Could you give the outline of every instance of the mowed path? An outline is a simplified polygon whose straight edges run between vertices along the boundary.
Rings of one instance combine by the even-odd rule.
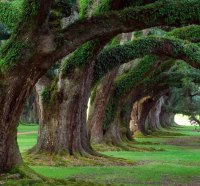
[[[24,135],[33,134],[37,134],[39,132],[37,131],[32,131],[28,132],[18,132],[17,135]]]

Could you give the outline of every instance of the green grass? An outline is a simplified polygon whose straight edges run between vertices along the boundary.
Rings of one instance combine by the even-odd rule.
[[[37,133],[36,133],[38,130],[38,125],[19,125],[18,130],[19,133],[33,132],[35,134],[20,134],[18,137],[18,141],[19,147],[22,152],[29,149],[35,145],[37,141]]]
[[[125,185],[168,185],[174,185],[178,184],[187,185],[198,185],[200,182],[200,132],[195,131],[194,127],[188,126],[186,127],[175,127],[172,129],[165,131],[184,134],[184,136],[165,136],[140,138],[136,139],[139,143],[136,146],[143,147],[152,147],[156,149],[163,149],[163,151],[142,152],[132,151],[108,151],[103,153],[110,156],[128,159],[136,162],[136,166],[120,166],[100,167],[96,166],[92,167],[60,167],[38,166],[31,167],[37,172],[45,176],[52,178],[59,178],[64,179],[69,178],[73,178],[80,180],[104,183],[110,183],[118,185],[122,184]],[[20,149],[22,150],[26,149],[36,142],[36,135],[32,135],[19,135],[19,141]]]
[[[34,124],[29,125],[21,124],[20,124],[18,128],[18,132],[33,132],[38,131],[38,125]]]
[[[78,168],[72,167],[67,167],[69,168],[63,167],[32,167],[35,171],[43,175],[54,178],[69,178],[73,177],[81,180],[85,180],[89,181],[119,184],[130,185],[137,183],[143,185],[151,183],[158,183],[160,186],[165,180],[166,178],[171,181],[169,183],[177,182],[175,183],[186,183],[191,181],[192,177],[199,176],[199,171],[200,171],[199,167],[195,166],[192,167],[175,164],[162,164],[154,162],[147,164],[131,167],[76,167]]]
[[[19,135],[18,140],[18,142],[20,150],[20,151],[24,152],[22,151],[27,150],[29,149],[35,145],[37,141],[37,134],[28,134],[26,135]]]

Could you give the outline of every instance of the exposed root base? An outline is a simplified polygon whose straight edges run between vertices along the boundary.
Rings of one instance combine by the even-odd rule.
[[[5,185],[24,185],[35,184],[40,185],[40,183],[44,185],[51,185],[54,181],[50,179],[45,178],[45,177],[40,175],[35,172],[29,167],[25,165],[21,165],[21,166],[14,167],[10,172],[4,174],[0,174],[0,184]]]
[[[99,144],[93,144],[93,148],[97,151],[102,151],[100,152],[109,151],[142,151],[146,152],[151,151],[161,151],[161,149],[156,149],[152,147],[148,147],[138,146],[139,142],[133,141],[124,141],[120,143],[114,143],[116,144],[110,143],[104,143],[106,142]],[[142,142],[141,144],[143,145]],[[163,152],[163,149],[162,150]]]
[[[159,130],[161,131],[156,131],[152,132],[147,135],[145,135],[138,131],[134,133],[134,138],[150,138],[154,137],[152,138],[158,137],[167,138],[171,138],[179,136],[185,136],[185,135],[180,133],[166,130]]]
[[[44,152],[42,153],[29,154],[25,153],[23,155],[24,161],[29,165],[34,165],[53,166],[121,166],[125,165],[124,166],[134,165],[134,162],[126,160],[121,158],[117,158],[111,157],[105,155],[97,156],[84,157],[79,155],[80,156],[75,155],[77,156],[62,155],[50,154]]]
[[[67,180],[61,179],[53,179],[42,176],[33,171],[32,169],[27,166],[23,165],[15,168],[8,173],[4,174],[0,174],[0,185],[9,186],[23,186],[27,185],[48,186],[62,185],[69,186],[89,186],[87,185],[94,186],[103,186],[103,184],[88,182],[82,181],[78,181],[74,179]]]

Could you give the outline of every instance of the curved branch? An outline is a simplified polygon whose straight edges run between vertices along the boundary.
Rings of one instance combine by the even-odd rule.
[[[181,59],[185,61],[190,65],[196,68],[200,68],[200,49],[198,45],[187,42],[183,40],[173,38],[149,36],[134,40],[128,44],[116,46],[111,48],[104,49],[100,55],[99,55],[97,60],[98,62],[96,66],[95,67],[95,81],[97,81],[106,73],[112,69],[117,65],[122,64],[134,59],[143,57],[147,55],[153,54],[161,56],[165,56],[177,59]]]
[[[127,9],[120,11],[114,11],[110,13],[105,14],[101,14],[88,18],[82,19],[78,21],[66,28],[63,32],[63,37],[66,42],[65,46],[58,49],[58,51],[54,54],[58,55],[57,58],[61,58],[65,56],[69,53],[73,51],[76,47],[88,41],[99,37],[103,37],[111,35],[116,35],[120,33],[146,29],[147,28],[158,26],[175,26],[177,27],[185,25],[194,24],[200,24],[200,1],[196,0],[192,0],[172,1],[162,0],[164,1],[158,1],[154,3],[144,6],[127,8]]]

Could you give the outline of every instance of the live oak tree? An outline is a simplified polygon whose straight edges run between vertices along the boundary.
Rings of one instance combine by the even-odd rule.
[[[53,64],[75,50],[81,45],[86,42],[94,39],[111,37],[123,32],[129,32],[143,29],[155,26],[179,26],[189,24],[199,24],[200,18],[199,19],[200,3],[198,0],[194,0],[172,1],[160,1],[144,6],[138,6],[136,7],[131,5],[127,8],[119,11],[113,11],[105,13],[99,13],[89,18],[83,18],[76,21],[71,25],[64,28],[58,26],[54,21],[61,18],[63,16],[53,17],[49,16],[53,10],[57,9],[56,1],[50,0],[25,0],[21,5],[19,13],[13,16],[13,12],[6,2],[0,2],[0,12],[1,10],[0,22],[13,28],[11,38],[4,45],[1,49],[0,54],[1,79],[0,116],[0,170],[7,171],[18,165],[22,165],[22,160],[17,143],[17,128],[19,119],[25,102],[37,81],[42,77]],[[65,16],[71,14],[67,12]]]
[[[43,92],[43,107],[44,105],[43,119],[40,123],[40,131],[36,148],[36,152],[48,151],[48,152],[61,154],[63,153],[67,153],[71,155],[75,155],[79,154],[83,156],[86,156],[95,154],[91,148],[90,145],[86,127],[86,119],[87,103],[89,98],[94,66],[96,57],[101,49],[112,39],[112,36],[88,42],[77,49],[67,60],[63,62],[60,72],[59,77]],[[103,3],[90,1],[86,5],[82,1],[80,14],[83,18],[87,14],[91,16],[89,12],[94,3],[95,6],[100,5],[94,8],[96,13],[103,11],[103,12],[108,11],[109,6],[113,7],[112,2]],[[49,95],[49,97],[45,97],[45,95]]]

